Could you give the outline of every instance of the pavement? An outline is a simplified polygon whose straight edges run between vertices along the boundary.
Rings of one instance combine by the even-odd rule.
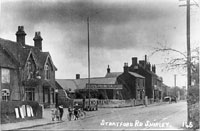
[[[49,125],[54,124],[61,123],[65,121],[68,121],[67,117],[68,111],[67,107],[66,109],[65,107],[64,110],[63,121],[52,121],[51,118],[51,110],[49,107],[48,109],[44,109],[43,114],[43,118],[41,119],[28,120],[20,122],[14,123],[1,124],[1,130],[17,130],[29,128],[41,126],[45,125]],[[109,110],[103,110],[101,107],[98,111],[98,114],[96,111],[86,112],[86,118],[89,117],[95,117],[97,115],[108,114],[109,112]],[[160,102],[162,103],[157,103],[149,105],[147,106],[156,106],[164,104],[168,104],[164,102]],[[136,106],[133,108],[144,108],[144,105],[140,106]],[[110,106],[107,108],[111,108]],[[126,108],[128,108],[127,106]],[[113,107],[114,109],[114,106]]]

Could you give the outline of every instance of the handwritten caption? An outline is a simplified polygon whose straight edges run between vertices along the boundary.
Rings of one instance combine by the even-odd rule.
[[[100,124],[102,126],[108,126],[123,127],[154,127],[163,128],[170,127],[172,126],[168,123],[170,122],[152,122],[148,120],[145,122],[141,122],[138,120],[133,121],[135,122],[108,122],[104,120],[102,120]]]
[[[189,129],[193,128],[193,126],[192,121],[191,123],[190,121],[188,125],[187,122],[183,122],[182,127],[185,128]]]

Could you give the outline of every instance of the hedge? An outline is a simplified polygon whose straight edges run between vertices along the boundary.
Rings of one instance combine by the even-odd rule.
[[[197,85],[195,86],[191,86],[193,87],[189,88],[188,92],[189,92],[188,100],[189,108],[189,121],[192,122],[193,126],[193,129],[199,129],[199,118],[200,120],[199,115],[199,110],[200,112],[199,105],[199,86]]]
[[[37,102],[31,101],[1,101],[1,124],[15,122],[23,121],[29,119],[35,119],[42,118],[42,108]],[[22,119],[23,118],[16,118],[15,113],[15,108],[20,107],[23,105],[30,105],[32,107],[33,111],[34,117],[26,117]]]

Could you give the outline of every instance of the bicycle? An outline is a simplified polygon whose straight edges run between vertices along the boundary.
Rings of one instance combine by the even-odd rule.
[[[84,119],[86,115],[86,112],[79,108],[78,110],[77,119],[80,118],[80,119]]]
[[[76,110],[74,108],[70,111],[69,111],[68,115],[68,119],[69,121],[74,120],[78,120],[80,117],[80,119],[84,119],[86,115],[86,112],[81,109],[80,108]],[[77,110],[77,114],[75,113]],[[76,114],[76,115],[75,116],[75,114]]]

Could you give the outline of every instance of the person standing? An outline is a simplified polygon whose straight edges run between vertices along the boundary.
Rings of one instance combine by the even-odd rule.
[[[62,122],[62,117],[64,112],[63,105],[61,105],[58,107],[60,114],[60,119]]]
[[[68,120],[69,119],[70,122],[72,120],[73,108],[71,104],[68,108],[69,116]]]

